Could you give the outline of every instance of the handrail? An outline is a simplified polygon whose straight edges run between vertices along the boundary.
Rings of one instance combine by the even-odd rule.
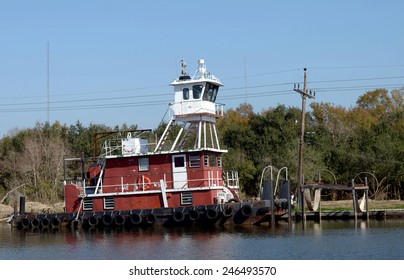
[[[259,194],[261,198],[263,192],[263,188],[262,186],[264,174],[267,169],[270,168],[271,182],[273,179],[272,172],[273,170],[271,165],[266,166],[263,170],[261,175],[260,186],[260,190]]]
[[[142,183],[139,184],[135,179],[133,184],[123,182],[125,177],[121,176],[119,184],[113,184],[105,185],[101,183],[99,186],[86,186],[86,189],[94,189],[94,194],[101,193],[125,193],[132,192],[130,189],[133,185],[133,192],[139,192],[145,191],[156,190],[161,190],[160,180],[164,181],[168,189],[174,189],[174,182],[181,182],[179,181],[167,181],[165,176],[155,181],[145,182],[145,175],[142,179]],[[193,179],[181,180],[184,182],[184,186],[188,186],[193,183],[197,182],[203,183],[198,187],[189,187],[189,189],[198,188],[224,187],[224,181],[222,177],[218,176],[219,172],[216,172],[216,177],[213,170],[208,173],[209,177],[207,178],[197,179]],[[152,185],[152,189],[145,189],[143,185],[148,185]],[[79,182],[74,183],[72,181],[71,184],[77,185]],[[132,176],[134,180],[137,176]]]
[[[219,103],[215,103],[215,112],[217,116],[219,116],[223,117],[224,115],[224,108],[225,104]]]
[[[239,181],[238,172],[236,171],[226,171],[226,186],[230,188],[239,188]],[[231,177],[229,176],[229,172],[232,172],[230,173]]]
[[[287,167],[282,167],[278,172],[276,182],[274,192],[274,196],[276,193],[277,189],[279,180],[279,176],[282,170],[285,169],[286,171],[285,179],[287,182],[288,178],[288,171]]]

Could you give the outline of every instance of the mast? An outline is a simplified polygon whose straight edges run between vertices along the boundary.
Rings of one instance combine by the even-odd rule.
[[[50,126],[50,89],[49,68],[49,42],[47,42],[47,122]]]

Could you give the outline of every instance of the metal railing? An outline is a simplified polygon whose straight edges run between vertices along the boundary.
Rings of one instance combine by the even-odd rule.
[[[223,117],[224,115],[224,108],[225,104],[219,103],[215,103],[215,111],[217,116]]]
[[[96,180],[98,185],[89,185],[88,180],[70,180],[71,184],[78,186],[83,189],[84,194],[117,193],[139,192],[148,191],[161,191],[161,181],[162,179],[167,189],[184,189],[203,188],[228,187],[232,189],[239,189],[238,181],[239,181],[237,172],[228,172],[225,180],[219,171],[209,170],[211,171],[199,171],[204,173],[201,178],[193,179],[188,178],[185,180],[167,180],[168,175],[173,173],[163,173],[131,176],[109,177],[104,177],[103,180]],[[104,184],[104,182],[109,180],[120,181],[120,183]],[[176,187],[180,182],[181,187]],[[68,180],[64,182],[66,185]]]

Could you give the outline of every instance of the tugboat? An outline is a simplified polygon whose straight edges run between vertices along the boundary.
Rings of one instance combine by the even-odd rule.
[[[95,139],[104,139],[101,153],[95,159],[87,171],[84,170],[85,162],[83,158],[66,158],[64,168],[65,213],[55,214],[39,214],[35,216],[29,216],[21,212],[17,223],[21,227],[40,227],[64,224],[68,224],[75,227],[146,226],[161,224],[167,226],[176,225],[255,224],[267,221],[273,210],[279,216],[284,214],[288,206],[279,202],[275,208],[268,200],[249,202],[240,202],[239,193],[239,180],[237,172],[224,172],[222,165],[222,155],[228,151],[221,148],[216,126],[216,120],[224,115],[223,104],[216,103],[219,89],[222,85],[219,79],[207,71],[205,61],[201,58],[198,62],[198,67],[193,76],[188,75],[185,61],[181,61],[182,70],[181,75],[170,84],[174,89],[174,102],[169,104],[170,115],[163,132],[158,140],[150,141],[151,130],[138,130],[97,135]],[[67,178],[72,164],[82,165],[81,176],[76,176],[74,180]]]

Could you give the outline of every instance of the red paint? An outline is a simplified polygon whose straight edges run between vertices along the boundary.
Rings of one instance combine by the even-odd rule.
[[[192,193],[192,205],[199,205],[214,204],[219,191],[216,187],[223,187],[222,167],[218,166],[205,166],[204,156],[207,154],[212,157],[219,157],[220,153],[201,151],[199,152],[199,166],[195,167],[190,167],[190,153],[181,153],[186,155],[187,188],[181,189],[174,189],[173,184],[173,177],[172,154],[154,154],[147,156],[149,159],[149,171],[139,171],[139,159],[145,155],[140,156],[107,158],[106,163],[102,191],[95,195],[93,194],[97,179],[101,171],[100,166],[94,166],[89,168],[90,181],[86,192],[93,201],[93,206],[91,210],[86,210],[81,203],[80,193],[84,195],[84,189],[74,184],[67,184],[65,187],[66,199],[66,212],[89,211],[101,211],[110,210],[105,208],[104,200],[113,197],[114,199],[114,206],[112,210],[122,210],[160,208],[164,207],[163,196],[160,185],[160,180],[165,180],[167,184],[166,196],[169,207],[189,206],[181,202],[181,193]],[[196,152],[191,152],[195,159]],[[142,182],[146,183],[143,189]]]

